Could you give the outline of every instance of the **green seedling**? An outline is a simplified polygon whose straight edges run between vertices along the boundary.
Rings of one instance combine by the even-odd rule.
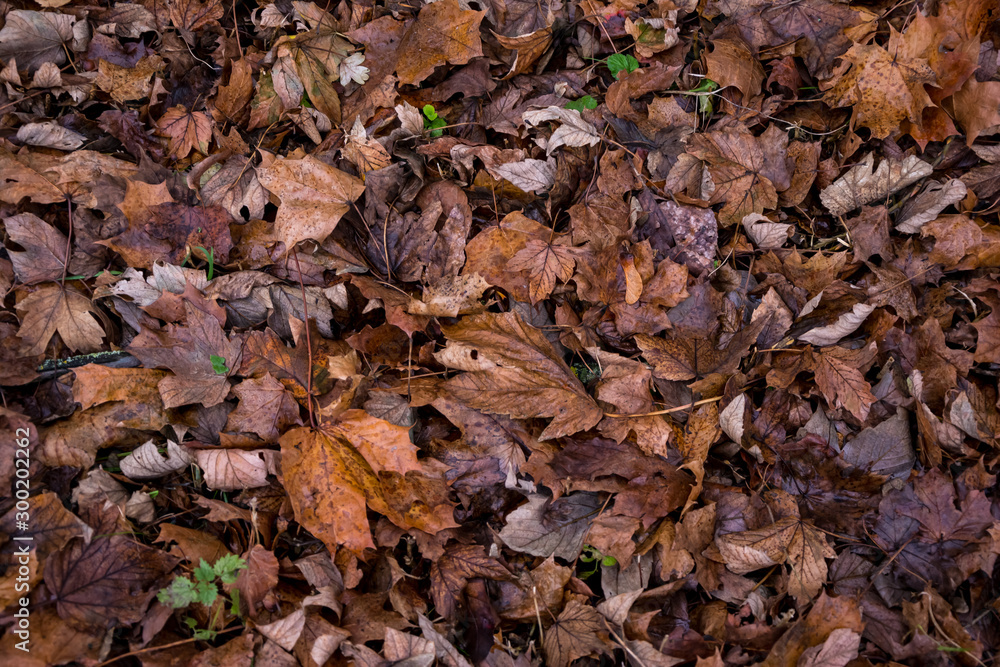
[[[424,118],[424,127],[428,130],[431,137],[438,137],[442,136],[444,127],[447,126],[447,122],[437,114],[435,107],[431,103],[423,106],[422,111]]]
[[[232,554],[227,554],[211,565],[203,559],[193,572],[194,580],[180,576],[175,578],[169,586],[159,591],[157,598],[161,603],[174,609],[183,609],[197,603],[210,607],[215,603],[219,595],[218,584],[235,584],[239,571],[247,568],[245,560]],[[215,611],[208,628],[197,628],[197,621],[189,617],[184,621],[192,630],[196,639],[213,640],[218,632],[215,627],[222,609],[221,605]],[[239,614],[239,595],[235,590],[230,599],[234,613]]]
[[[621,54],[617,53],[607,57],[606,64],[609,70],[615,79],[619,79],[622,71],[629,73],[639,69],[639,62],[634,56],[627,54]]]
[[[213,370],[217,375],[223,375],[228,374],[229,370],[224,357],[217,355],[211,355],[210,358]]]
[[[706,115],[712,115],[714,108],[712,98],[710,94],[719,88],[719,83],[705,77],[698,86],[689,92],[699,94],[699,111]]]
[[[595,109],[599,103],[590,95],[587,95],[575,100],[568,102],[564,105],[565,108],[581,112],[585,109]]]
[[[593,546],[588,544],[584,548],[579,558],[580,562],[593,564],[591,568],[585,572],[581,572],[580,578],[585,579],[595,574],[600,566],[611,567],[619,562],[613,557],[602,554],[598,549]]]

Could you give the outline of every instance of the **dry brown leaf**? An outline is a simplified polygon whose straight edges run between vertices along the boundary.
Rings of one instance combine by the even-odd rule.
[[[443,364],[466,372],[447,380],[444,386],[455,399],[477,410],[519,418],[553,418],[541,435],[542,439],[554,438],[588,429],[601,420],[602,412],[570,369],[555,351],[542,333],[525,322],[514,312],[501,314],[487,313],[468,317],[457,324],[442,327],[448,342],[447,346],[434,356]]]
[[[494,172],[502,178],[507,180],[525,192],[533,192],[538,193],[549,189],[555,184],[556,164],[553,158],[547,160],[527,159],[521,161],[502,164],[494,168]]]
[[[572,599],[557,618],[555,623],[546,631],[544,643],[545,656],[548,663],[557,667],[567,667],[576,659],[597,654],[609,654],[611,645],[608,640],[608,635],[603,617],[593,608]]]
[[[275,234],[285,244],[286,252],[291,252],[298,242],[307,239],[322,241],[333,231],[340,219],[350,208],[350,203],[359,198],[364,191],[364,184],[358,179],[328,165],[311,156],[300,159],[277,158],[268,165],[258,168],[258,178],[261,184],[281,200],[275,224]]]
[[[268,474],[277,474],[277,461],[280,457],[278,453],[272,450],[200,449],[192,451],[196,464],[203,470],[207,488],[224,491],[233,491],[256,488],[266,486]]]
[[[874,311],[875,307],[868,304],[858,303],[853,306],[851,312],[842,313],[833,324],[814,328],[798,336],[798,339],[818,346],[834,345],[841,339],[857,330],[869,315]]]
[[[168,138],[170,155],[177,160],[187,157],[193,150],[206,155],[212,135],[212,119],[203,112],[188,111],[183,105],[168,109],[156,124],[160,135]]]
[[[52,336],[58,333],[66,346],[75,352],[94,352],[101,348],[104,331],[93,315],[94,310],[89,298],[72,288],[55,284],[45,284],[18,302],[17,309],[21,316],[21,327],[17,333],[27,347],[25,354],[43,354]]]
[[[446,63],[463,64],[475,57],[483,55],[479,28],[486,12],[462,9],[458,0],[440,0],[422,7],[416,22],[412,24],[398,46],[400,52],[403,56],[395,67],[401,85],[416,85],[432,74],[435,67]]]

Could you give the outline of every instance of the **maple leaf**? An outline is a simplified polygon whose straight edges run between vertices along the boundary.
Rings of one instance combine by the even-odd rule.
[[[66,14],[13,9],[6,14],[4,27],[0,32],[0,59],[8,63],[12,57],[16,57],[18,66],[30,72],[36,70],[45,63],[65,64],[67,51],[64,46],[74,40],[74,27],[77,22],[76,17]]]
[[[297,428],[286,432],[281,438],[282,458],[281,467],[297,521],[325,544],[332,554],[341,546],[359,555],[367,548],[374,548],[366,512],[366,505],[383,514],[390,514],[380,482],[370,465],[352,445],[341,436],[332,436],[307,428]]]
[[[766,146],[742,127],[691,136],[689,140],[689,153],[706,163],[716,187],[710,198],[711,203],[725,202],[719,213],[719,220],[726,225],[742,221],[745,216],[752,213],[760,213],[777,207],[778,198],[774,183],[765,175],[768,169],[765,153]]]
[[[233,388],[233,392],[240,399],[236,409],[228,415],[227,430],[252,432],[258,435],[266,442],[276,441],[281,433],[291,424],[300,423],[298,406],[282,384],[275,380],[269,373],[265,373],[260,379],[246,379]]]
[[[212,356],[221,356],[230,368],[238,368],[241,358],[241,346],[229,341],[215,317],[195,307],[189,302],[185,302],[186,325],[169,325],[159,332],[145,329],[134,339],[128,351],[150,367],[165,367],[173,371],[175,375],[166,377],[159,382],[159,389],[166,408],[198,402],[209,407],[223,401],[229,393],[230,386],[226,374],[217,374],[212,361]]]
[[[573,599],[566,606],[556,619],[555,623],[546,631],[544,645],[547,662],[558,667],[568,667],[575,659],[600,653],[607,654],[610,650],[610,643],[607,638],[607,632],[604,619],[596,610]]]
[[[871,129],[874,138],[884,138],[899,127],[902,121],[908,120],[920,128],[923,108],[934,105],[923,86],[936,84],[937,78],[925,59],[910,56],[899,32],[890,27],[890,37],[886,46],[854,44],[842,58],[848,70],[835,77],[825,94],[824,101],[834,107],[852,106],[852,123]]]
[[[437,612],[446,617],[453,616],[469,579],[480,578],[499,580],[507,580],[511,578],[510,573],[497,560],[487,556],[483,547],[472,545],[456,545],[447,549],[444,555],[432,564],[430,573],[431,585],[431,593]]]
[[[24,249],[23,251],[8,251],[15,273],[20,281],[27,284],[59,280],[68,270],[66,263],[67,239],[61,232],[41,219],[29,213],[24,213],[19,215],[5,218],[4,223],[10,239]]]
[[[553,243],[546,243],[537,239],[530,239],[524,248],[508,260],[506,270],[511,271],[527,272],[531,301],[534,304],[548,297],[554,288],[557,279],[567,283],[572,277],[575,265],[575,255],[573,249],[562,244],[560,239]]]
[[[739,363],[747,348],[754,343],[765,323],[763,319],[750,325],[735,335],[724,349],[719,349],[710,341],[702,338],[673,335],[668,338],[656,338],[642,334],[635,335],[636,341],[645,356],[652,366],[656,376],[668,380],[688,380],[711,373],[723,373],[732,372]]]
[[[785,517],[769,526],[760,529],[726,534],[718,537],[716,543],[728,567],[736,573],[741,574],[787,562],[791,563],[792,569],[789,581],[789,592],[800,601],[811,599],[818,594],[827,576],[826,558],[834,558],[836,554],[821,531],[797,517]]]
[[[63,203],[69,200],[82,206],[93,207],[98,203],[93,189],[102,175],[128,178],[138,169],[133,164],[92,151],[80,150],[64,155],[52,155],[23,148],[16,154],[0,146],[0,180],[5,184],[0,193],[0,200],[17,205],[26,196],[33,202],[42,204]]]
[[[18,335],[27,346],[26,354],[43,354],[53,334],[58,333],[64,344],[73,351],[92,352],[101,348],[104,331],[92,313],[96,313],[89,298],[72,288],[55,284],[44,284],[18,302],[16,308],[22,315]]]
[[[486,313],[468,317],[457,324],[442,327],[449,344],[435,356],[445,365],[467,371],[446,381],[444,386],[452,397],[477,410],[520,418],[549,417],[553,418],[541,435],[542,439],[555,438],[592,427],[601,419],[601,411],[583,386],[540,331],[524,323],[516,313]]]
[[[188,111],[184,106],[178,106],[167,110],[157,123],[157,127],[161,135],[167,137],[169,141],[169,150],[172,157],[179,159],[186,158],[194,149],[203,154],[208,154],[208,146],[212,136],[212,120],[203,112]]]
[[[152,585],[173,568],[178,560],[157,549],[151,548],[119,535],[109,537],[97,536],[88,542],[76,537],[66,548],[50,557],[46,562],[45,581],[61,617],[79,629],[104,626],[110,620],[127,626],[142,620],[149,602],[157,594]]]
[[[275,222],[275,234],[285,244],[286,252],[291,252],[299,241],[310,239],[322,241],[333,231],[340,219],[350,208],[350,203],[359,198],[364,191],[364,183],[358,179],[326,164],[311,156],[293,160],[283,158],[274,159],[270,164],[258,168],[258,179],[263,186],[280,198],[281,202]]]
[[[816,383],[823,395],[836,406],[845,408],[861,422],[867,418],[871,406],[877,401],[860,368],[869,363],[875,346],[874,341],[870,346],[859,350],[850,351],[837,347],[828,347],[823,349],[817,360],[815,371]]]
[[[416,85],[432,74],[435,67],[446,63],[463,64],[475,57],[483,55],[480,33],[480,25],[486,12],[461,9],[458,0],[440,0],[422,8],[417,19],[408,29],[398,46],[399,51],[406,55],[396,64],[396,72],[402,85]]]

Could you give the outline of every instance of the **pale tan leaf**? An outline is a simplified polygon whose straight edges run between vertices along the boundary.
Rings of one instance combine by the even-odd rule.
[[[16,140],[23,144],[67,151],[73,150],[83,145],[86,140],[84,136],[74,131],[59,125],[53,121],[46,122],[26,123],[19,128],[15,136]]]
[[[549,189],[555,184],[556,161],[550,157],[549,161],[530,159],[503,164],[495,168],[495,173],[525,192],[541,192]]]
[[[829,325],[814,328],[803,334],[798,336],[798,339],[818,346],[827,346],[836,344],[839,340],[854,332],[874,310],[874,306],[863,303],[856,303],[851,311],[840,315],[836,321]]]
[[[742,223],[748,235],[757,247],[761,249],[767,249],[780,248],[788,239],[789,233],[793,230],[793,225],[782,223],[771,222],[767,217],[757,213],[751,213],[743,217]]]
[[[191,455],[183,448],[173,441],[167,440],[166,456],[161,455],[153,441],[150,440],[134,450],[119,463],[122,473],[133,480],[146,480],[159,478],[187,467],[192,461]]]
[[[555,120],[560,121],[560,125],[548,140],[547,149],[547,155],[551,155],[557,148],[564,145],[574,147],[591,146],[600,142],[600,135],[592,124],[584,120],[579,111],[553,106],[543,109],[527,111],[523,115],[524,122],[533,127]]]
[[[861,639],[861,635],[857,632],[848,628],[838,628],[833,630],[823,644],[806,649],[800,657],[797,663],[797,667],[845,667],[849,663],[857,658]]]
[[[740,394],[734,399],[720,412],[719,417],[720,425],[723,431],[736,443],[740,443],[742,439],[744,431],[745,409],[747,399],[745,394]]]
[[[960,202],[966,197],[968,189],[964,182],[958,179],[952,179],[942,183],[932,181],[928,182],[917,196],[911,198],[906,201],[896,218],[895,230],[905,233],[916,234],[926,224],[936,219],[941,212],[949,206]]]
[[[855,166],[833,183],[821,191],[820,198],[823,204],[832,215],[842,215],[856,208],[880,199],[884,199],[901,189],[918,181],[931,174],[933,170],[932,165],[913,155],[909,155],[902,162],[886,156],[875,171],[874,166],[874,155],[869,153]]]
[[[276,464],[280,453],[271,450],[203,449],[192,451],[196,463],[204,472],[206,485],[212,490],[233,491],[267,486],[267,474],[276,474]]]
[[[266,637],[280,646],[287,651],[291,651],[297,642],[305,627],[305,613],[303,609],[299,608],[283,618],[264,625],[257,625],[256,628]]]

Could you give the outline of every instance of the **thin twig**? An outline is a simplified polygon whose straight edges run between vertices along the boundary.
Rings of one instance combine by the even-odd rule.
[[[723,396],[719,396],[693,402],[689,404],[675,407],[663,410],[646,413],[632,415],[611,413],[605,412],[604,417],[622,418],[641,417],[661,415],[684,411],[705,404],[717,402],[721,400]]]

